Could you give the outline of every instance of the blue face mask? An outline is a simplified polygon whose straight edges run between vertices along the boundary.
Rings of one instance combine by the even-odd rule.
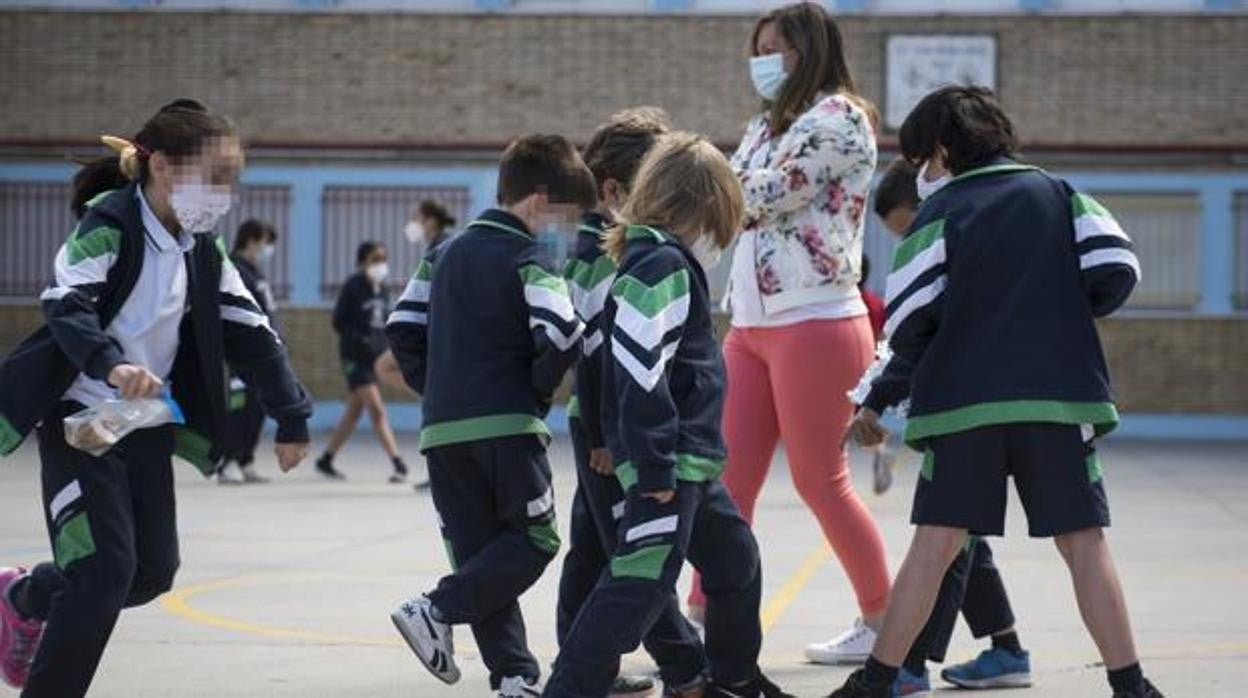
[[[751,78],[757,93],[765,100],[774,101],[779,95],[782,87],[788,76],[784,69],[784,59],[782,53],[772,53],[767,55],[752,57],[750,61],[750,68]]]

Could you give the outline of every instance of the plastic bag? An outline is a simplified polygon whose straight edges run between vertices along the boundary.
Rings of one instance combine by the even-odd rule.
[[[877,344],[875,361],[868,367],[853,390],[847,391],[847,396],[853,405],[860,406],[865,401],[870,392],[873,381],[881,375],[892,357],[891,349],[886,341],[882,341]],[[890,408],[885,412],[892,412],[903,418],[908,416],[910,401],[908,397],[897,405]]]
[[[181,409],[171,396],[167,394],[158,398],[127,400],[107,400],[97,405],[64,418],[65,438],[69,445],[97,457],[103,455],[127,435],[137,430],[171,423],[176,424],[186,423]]]

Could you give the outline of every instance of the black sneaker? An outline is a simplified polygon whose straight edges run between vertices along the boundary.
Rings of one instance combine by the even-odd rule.
[[[796,698],[790,694],[786,693],[779,687],[772,682],[760,672],[753,680],[741,685],[726,686],[712,681],[707,687],[704,693],[704,698]]]
[[[621,675],[615,679],[609,693],[612,698],[638,698],[649,695],[655,686],[655,682],[651,677],[638,675]]]
[[[346,480],[345,475],[336,469],[333,464],[333,455],[326,453],[321,456],[316,462],[315,467],[316,471],[325,477],[332,480]]]
[[[891,687],[887,686],[871,689],[865,681],[865,669],[858,669],[849,676],[842,687],[832,692],[827,698],[891,698]]]
[[[1142,691],[1124,692],[1115,692],[1112,698],[1164,698],[1163,694],[1157,689],[1145,678]]]

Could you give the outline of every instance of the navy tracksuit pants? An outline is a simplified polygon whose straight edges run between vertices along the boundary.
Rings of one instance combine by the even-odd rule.
[[[616,546],[618,525],[624,514],[625,496],[617,478],[595,473],[589,466],[590,451],[579,418],[573,417],[569,421],[578,481],[570,516],[569,549],[565,556],[560,580],[557,616],[557,638],[562,647],[585,601],[599,581]],[[661,676],[666,686],[682,686],[700,678],[706,672],[706,655],[696,631],[681,612],[678,598],[673,590],[643,641],[643,645],[659,667]]]

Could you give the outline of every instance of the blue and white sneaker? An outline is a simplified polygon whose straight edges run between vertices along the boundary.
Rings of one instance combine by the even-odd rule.
[[[931,688],[928,672],[924,670],[920,675],[913,674],[903,666],[899,670],[898,675],[893,685],[891,694],[892,698],[899,698],[909,696],[930,696]]]
[[[975,660],[945,668],[941,673],[941,679],[958,687],[972,689],[1003,688],[1016,688],[1029,687],[1031,683],[1029,654],[1026,650],[1019,653],[999,648],[991,648],[982,652]]]

